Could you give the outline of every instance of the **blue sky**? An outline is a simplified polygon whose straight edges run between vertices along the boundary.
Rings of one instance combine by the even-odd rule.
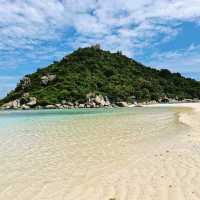
[[[55,60],[59,60],[65,55],[80,47],[90,46],[96,43],[100,43],[103,49],[109,50],[113,52],[120,50],[125,54],[149,66],[160,68],[167,68],[173,71],[177,71],[187,76],[200,79],[200,0],[100,0],[0,0],[0,98],[6,95],[7,92],[14,88],[16,84],[23,75],[31,73],[37,69],[46,66]]]

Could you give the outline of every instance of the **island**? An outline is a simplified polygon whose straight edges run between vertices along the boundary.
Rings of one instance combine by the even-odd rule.
[[[3,109],[40,109],[44,108],[49,109],[91,108],[106,107],[113,107],[117,106],[124,107],[132,105],[155,103],[195,102],[200,100],[200,82],[192,79],[183,77],[180,73],[173,73],[166,69],[158,70],[144,65],[124,55],[120,51],[113,53],[101,49],[99,44],[85,48],[80,48],[68,55],[58,62],[57,61],[45,68],[38,69],[35,73],[24,76],[17,85],[16,88],[0,101],[0,107]]]

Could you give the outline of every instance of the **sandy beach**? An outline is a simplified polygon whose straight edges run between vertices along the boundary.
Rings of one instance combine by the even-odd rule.
[[[150,118],[154,118],[152,111],[148,111],[147,118],[142,121],[138,116],[138,121],[133,114],[116,115],[104,118],[100,117],[70,121],[69,125],[66,125],[66,119],[48,125],[48,132],[44,122],[37,123],[37,126],[34,125],[34,133],[27,134],[31,130],[28,121],[21,131],[23,130],[25,134],[15,135],[11,136],[1,135],[1,141],[0,146],[1,150],[0,159],[1,163],[0,170],[0,199],[5,200],[87,200],[108,200],[112,199],[121,200],[200,200],[200,138],[199,131],[200,125],[199,121],[200,117],[200,104],[187,104],[169,105],[154,105],[150,107],[156,107],[177,108],[177,120],[182,121],[178,128],[171,134],[167,134],[172,131],[171,129],[165,134],[156,134],[156,130],[163,131],[168,125],[164,123],[167,119],[171,117],[171,114],[165,111],[164,115],[155,115],[155,120]],[[134,126],[139,124],[139,130],[146,132],[151,135],[146,136],[137,135],[132,134]],[[65,137],[63,133],[69,133],[71,137]],[[143,124],[149,120],[149,126]],[[162,122],[160,116],[165,117]],[[91,125],[86,128],[85,124]],[[91,132],[91,135],[85,136]],[[15,126],[17,131],[18,125]],[[180,132],[176,130],[184,130]]]

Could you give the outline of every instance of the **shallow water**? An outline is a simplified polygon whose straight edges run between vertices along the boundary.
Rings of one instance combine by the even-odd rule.
[[[87,199],[87,198],[102,199],[111,198],[112,188],[107,191],[106,186],[117,182],[119,171],[122,169],[129,171],[129,163],[133,163],[134,159],[138,158],[140,151],[136,146],[150,140],[154,140],[171,135],[183,134],[189,127],[179,122],[178,117],[178,113],[184,110],[181,108],[123,108],[119,109],[89,109],[67,110],[18,111],[0,112],[0,199],[4,198],[8,200],[17,199],[23,200],[32,199]],[[98,187],[98,193],[98,198],[95,191]]]
[[[108,142],[105,140],[114,140],[119,145],[117,140],[121,138],[126,139],[131,139],[132,142],[155,136],[161,136],[165,134],[174,134],[178,132],[182,132],[185,128],[178,120],[178,114],[182,109],[166,108],[122,108],[120,109],[85,109],[63,110],[51,110],[29,111],[14,111],[0,112],[0,140],[1,148],[7,149],[9,151],[10,149],[16,153],[21,149],[26,148],[32,148],[32,145],[38,145],[38,143],[49,138],[62,137],[62,140],[70,145],[74,142],[78,143],[80,145],[83,141],[95,143],[104,142]],[[48,142],[44,144],[48,146]]]

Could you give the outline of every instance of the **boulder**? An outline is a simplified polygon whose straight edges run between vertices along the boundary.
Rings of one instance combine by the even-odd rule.
[[[63,108],[67,109],[71,108],[67,105],[63,105]]]
[[[126,102],[117,102],[116,105],[120,107],[128,107],[128,103]]]
[[[71,107],[75,106],[74,105],[72,102],[68,102],[65,104]]]
[[[24,110],[29,110],[30,108],[30,106],[24,105],[23,105],[20,107]]]
[[[55,109],[57,107],[54,105],[46,105],[45,108],[48,109]]]
[[[87,105],[92,105],[90,106],[92,107],[99,107],[110,106],[111,104],[107,96],[103,97],[102,95],[95,95],[97,94],[91,92],[90,94],[89,92],[86,96],[87,101]],[[85,106],[87,107],[89,106]]]
[[[142,107],[144,106],[140,104],[136,104],[138,105],[135,105],[135,107]]]
[[[85,107],[87,108],[91,108],[91,105],[90,104],[86,104]]]
[[[18,87],[20,87],[24,90],[25,89],[31,85],[31,79],[27,76],[25,76],[20,82],[18,85]]]
[[[95,108],[96,107],[96,103],[94,102],[90,102],[89,106],[91,107],[89,108]]]
[[[43,76],[42,78],[41,76],[41,81],[43,85],[47,85],[49,81],[48,82],[48,77],[47,76]]]
[[[103,96],[101,95],[97,95],[94,99],[94,101],[97,105],[102,106],[104,106],[106,103]]]
[[[111,106],[111,104],[107,96],[105,96],[105,102],[104,106]]]
[[[85,104],[79,104],[79,108],[85,108]]]
[[[51,75],[47,74],[49,75],[43,76],[41,77],[41,81],[43,85],[47,85],[48,83],[53,81],[58,77],[55,75]]]
[[[29,99],[29,103],[28,101],[27,106],[31,106],[31,107],[36,105],[37,104],[37,100],[36,97],[30,97]]]
[[[13,104],[13,108],[15,109],[20,108],[20,100],[18,99],[16,100],[14,100],[12,104]]]
[[[20,101],[21,100],[17,99],[13,101],[7,103],[2,106],[3,109],[15,109],[20,108],[20,104],[21,106]]]
[[[24,98],[27,98],[31,95],[28,93],[29,92],[25,93],[21,96]]]
[[[12,109],[13,107],[13,106],[12,102],[8,102],[10,103],[3,104],[1,108],[4,109]]]
[[[61,109],[63,108],[63,105],[61,104],[55,104],[56,108]]]

